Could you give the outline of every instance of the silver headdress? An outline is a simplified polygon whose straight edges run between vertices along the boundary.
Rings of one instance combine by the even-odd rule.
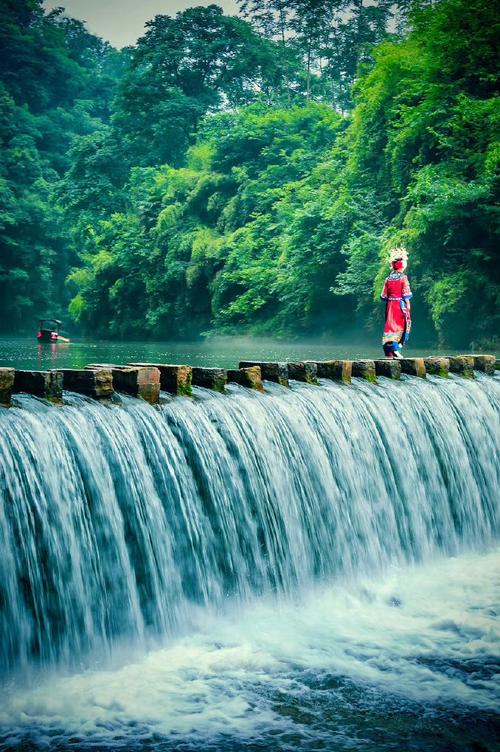
[[[408,260],[408,253],[405,247],[396,247],[391,249],[389,253],[389,263],[391,264],[396,261],[402,260],[404,269],[406,268]]]

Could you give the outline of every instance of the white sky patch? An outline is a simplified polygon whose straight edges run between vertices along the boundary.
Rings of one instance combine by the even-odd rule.
[[[134,0],[45,0],[44,6],[46,10],[51,10],[57,7],[64,7],[67,15],[87,22],[87,29],[92,33],[104,38],[117,48],[135,44],[136,40],[144,34],[146,21],[159,14],[174,15],[178,12],[191,7],[215,4],[220,6],[227,15],[235,15],[238,11],[238,6],[236,0],[142,0],[138,2]]]

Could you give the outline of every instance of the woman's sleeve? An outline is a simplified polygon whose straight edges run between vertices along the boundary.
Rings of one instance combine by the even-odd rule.
[[[403,282],[402,295],[403,299],[410,299],[412,296],[412,294],[408,279],[405,275]]]
[[[387,278],[384,283],[383,292],[382,290],[381,298],[384,302],[385,301],[388,299],[387,288],[388,283],[387,282]]]

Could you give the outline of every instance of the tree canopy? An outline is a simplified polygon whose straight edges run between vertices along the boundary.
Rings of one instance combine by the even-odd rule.
[[[434,2],[339,0],[241,0],[242,17],[227,17],[216,4],[153,18],[137,45],[118,52],[58,10],[45,15],[38,0],[0,1],[3,43],[0,98],[3,151],[0,176],[3,230],[0,251],[0,295],[3,325],[18,328],[39,311],[62,315],[66,304],[82,332],[112,337],[191,338],[212,332],[247,332],[289,336],[328,333],[337,338],[377,326],[382,313],[378,298],[386,270],[385,253],[394,242],[408,246],[420,337],[458,346],[493,341],[498,328],[499,265],[496,257],[499,109],[496,86],[498,28],[494,6],[485,0],[442,0]]]

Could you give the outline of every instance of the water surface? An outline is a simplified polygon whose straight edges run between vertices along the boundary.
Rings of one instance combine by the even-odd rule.
[[[311,359],[316,360],[369,358],[384,357],[377,341],[357,345],[306,341],[285,342],[250,337],[234,338],[216,338],[203,342],[188,343],[170,342],[161,343],[141,342],[85,341],[74,340],[70,343],[48,344],[38,344],[34,338],[4,338],[0,339],[0,366],[37,370],[74,367],[79,368],[91,363],[109,363],[124,364],[130,362],[177,363],[198,366],[236,368],[240,360],[262,360],[279,361]],[[404,352],[409,357],[438,354],[437,347],[426,350],[409,347]],[[458,354],[459,351],[446,350],[447,354]]]

